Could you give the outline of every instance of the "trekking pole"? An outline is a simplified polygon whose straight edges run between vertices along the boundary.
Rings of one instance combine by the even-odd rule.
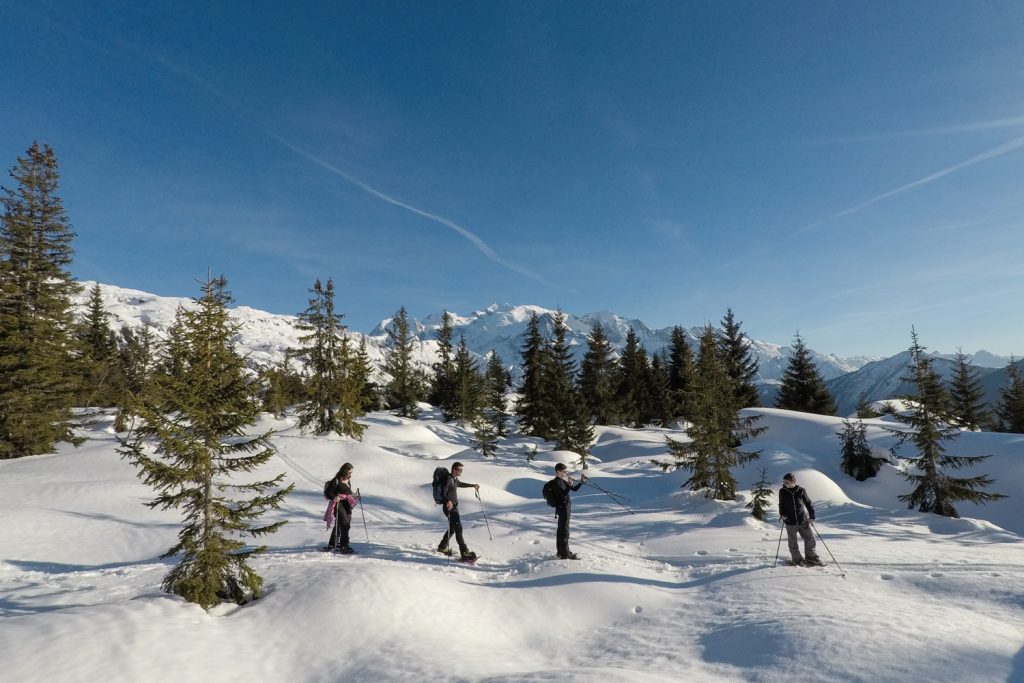
[[[364,527],[364,531],[366,534],[367,543],[370,543],[363,504],[360,491],[357,486],[356,495],[358,500]]]
[[[777,565],[777,563],[781,547],[781,543],[782,535],[785,526],[784,522],[780,518],[780,531],[776,554],[775,559],[773,563],[773,570]]]
[[[489,538],[493,542],[493,537],[490,530],[489,523],[483,503],[478,490],[476,490],[475,495],[480,503],[482,512],[484,517],[488,532]]]
[[[812,522],[811,526],[815,529],[815,533],[817,534],[819,539],[823,545],[829,553],[832,560],[837,566],[840,572],[840,576],[845,580],[846,573],[841,567],[834,556],[831,552],[821,535],[816,526]]]
[[[596,489],[603,492],[614,502],[625,509],[625,510],[631,514],[635,514],[636,513],[616,498],[614,495],[598,486],[593,484],[591,484],[589,480],[582,483],[592,485]]]
[[[619,498],[628,502],[632,502],[631,499],[621,494],[615,493],[608,491],[601,487],[593,483],[589,478],[585,483],[589,484],[598,490],[614,498]]]

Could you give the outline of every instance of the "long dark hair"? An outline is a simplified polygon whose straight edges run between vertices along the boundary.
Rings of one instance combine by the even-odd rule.
[[[353,465],[350,463],[344,463],[339,470],[335,478],[339,481],[343,481],[346,477],[353,469]]]

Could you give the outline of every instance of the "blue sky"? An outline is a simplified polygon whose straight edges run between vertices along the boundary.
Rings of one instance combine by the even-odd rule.
[[[1024,4],[1016,2],[719,2],[69,3],[0,1],[0,93],[0,165],[9,169],[34,139],[53,145],[60,161],[64,202],[77,232],[75,276],[166,295],[192,295],[209,267],[226,275],[238,303],[280,313],[301,312],[314,279],[335,278],[338,308],[354,330],[366,331],[403,304],[416,317],[441,309],[468,312],[494,302],[531,303],[582,314],[606,308],[657,327],[717,322],[730,306],[752,337],[785,344],[799,331],[809,346],[825,353],[890,355],[907,347],[912,324],[930,349],[1024,354],[1024,39]]]

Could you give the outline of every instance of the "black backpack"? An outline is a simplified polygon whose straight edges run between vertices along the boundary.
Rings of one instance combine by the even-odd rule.
[[[329,500],[333,500],[333,496],[328,492],[332,489],[334,482],[334,478],[325,482],[323,490],[323,494],[325,499]]]
[[[545,483],[542,489],[543,496],[548,505],[552,507],[558,507],[562,501],[562,496],[557,483],[557,477]]]
[[[434,471],[432,481],[432,486],[433,496],[436,504],[443,504],[445,501],[443,493],[447,485],[450,472],[446,467],[437,467]]]

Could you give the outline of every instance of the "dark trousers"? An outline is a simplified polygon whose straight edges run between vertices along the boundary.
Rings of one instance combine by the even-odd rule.
[[[349,546],[349,538],[351,522],[351,513],[346,511],[343,506],[339,504],[336,508],[336,520],[328,543],[329,547],[336,547],[341,548]]]
[[[443,509],[445,515],[448,520],[448,529],[442,538],[439,548],[448,548],[450,539],[453,532],[461,553],[467,553],[468,547],[463,537],[463,530],[459,513],[456,506],[450,510]]]
[[[569,506],[561,506],[556,508],[557,527],[556,540],[557,555],[561,558],[565,558],[570,554],[569,547],[569,542],[570,532],[569,527],[571,514]]]

